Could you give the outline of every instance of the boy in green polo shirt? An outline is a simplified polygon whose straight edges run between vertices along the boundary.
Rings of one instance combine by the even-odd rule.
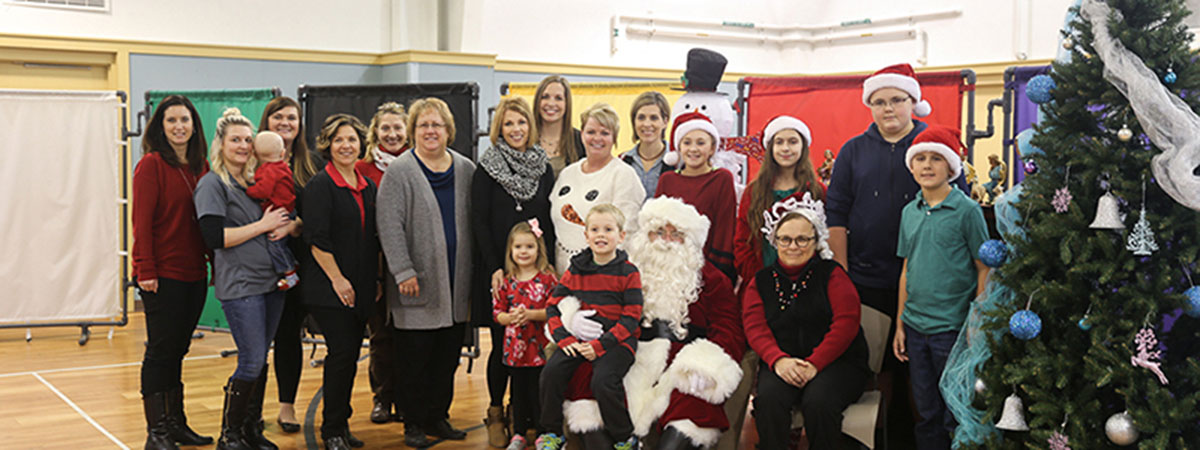
[[[981,207],[949,183],[961,174],[961,144],[956,130],[932,124],[914,139],[906,154],[906,163],[922,191],[902,210],[897,256],[904,259],[899,286],[897,326],[893,349],[898,360],[909,362],[912,391],[920,418],[914,430],[919,449],[950,449],[951,435],[956,425],[954,417],[946,408],[937,386],[950,352],[969,311],[970,302],[982,293],[988,270],[975,256],[977,248],[987,239],[987,231]]]

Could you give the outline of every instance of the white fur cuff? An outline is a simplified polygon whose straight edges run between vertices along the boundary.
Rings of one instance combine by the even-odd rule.
[[[679,351],[668,370],[669,378],[673,380],[675,389],[695,396],[713,404],[721,404],[735,391],[743,375],[739,362],[735,361],[719,346],[712,342],[705,339],[699,339],[684,347]],[[714,386],[702,392],[690,392],[689,377],[692,373],[708,376],[714,381]]]
[[[716,445],[720,439],[721,435],[721,431],[715,428],[703,428],[698,426],[688,419],[670,421],[666,426],[673,427],[686,436],[692,441],[691,443],[701,448],[710,448]]]
[[[595,400],[585,399],[586,400],[566,401],[563,402],[563,413],[569,430],[575,433],[585,433],[602,429],[604,424],[601,415],[598,404]]]

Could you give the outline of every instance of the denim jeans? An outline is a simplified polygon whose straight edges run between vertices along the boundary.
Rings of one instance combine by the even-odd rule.
[[[257,379],[265,366],[267,355],[281,317],[284,304],[284,292],[276,291],[270,293],[226,300],[221,300],[221,305],[229,325],[238,350],[238,365],[232,377],[244,381],[253,381]]]
[[[915,429],[917,445],[919,449],[950,449],[951,436],[957,425],[953,415],[947,410],[938,386],[951,350],[958,336],[957,330],[927,335],[919,332],[904,324],[905,335],[913,397],[920,417]]]

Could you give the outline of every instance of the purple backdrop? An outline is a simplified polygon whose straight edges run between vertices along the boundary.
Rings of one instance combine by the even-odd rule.
[[[1012,135],[1004,137],[1004,144],[1013,148],[1013,160],[1010,164],[1010,171],[1013,175],[1013,185],[1023,180],[1025,174],[1021,167],[1019,151],[1016,147],[1015,136],[1035,124],[1038,118],[1038,105],[1029,100],[1025,94],[1026,85],[1031,78],[1037,75],[1049,73],[1051,66],[1026,66],[1022,67],[1015,67],[1013,80],[1006,83],[1005,88],[1013,91]]]

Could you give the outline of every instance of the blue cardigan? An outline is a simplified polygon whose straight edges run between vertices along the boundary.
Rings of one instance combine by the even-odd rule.
[[[873,122],[865,132],[847,141],[838,154],[827,193],[826,205],[827,223],[828,227],[846,227],[848,231],[848,272],[854,283],[876,288],[897,288],[903,260],[896,256],[901,213],[905,205],[912,200],[920,189],[905,163],[905,153],[915,137],[928,126],[914,119],[914,127],[910,133],[894,144],[885,141]],[[960,176],[951,184],[966,192],[965,177]]]

